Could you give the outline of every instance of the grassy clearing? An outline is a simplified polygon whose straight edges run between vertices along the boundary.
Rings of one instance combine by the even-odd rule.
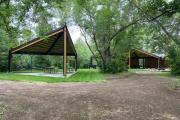
[[[96,81],[96,82],[104,80],[104,76],[99,70],[95,70],[83,69],[79,69],[81,70],[77,70],[79,71],[74,75],[68,78],[69,81],[76,82],[87,82]]]
[[[68,78],[61,78],[51,77],[39,76],[25,75],[21,75],[14,73],[0,73],[0,80],[5,80],[18,81],[35,82],[43,82],[50,83],[67,82],[100,82],[104,80],[104,75],[98,70],[91,70],[81,69],[83,70],[78,70],[78,72],[70,77]]]

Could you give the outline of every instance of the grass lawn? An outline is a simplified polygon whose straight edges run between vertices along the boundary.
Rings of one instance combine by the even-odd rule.
[[[168,77],[172,77],[171,73],[169,72],[162,72],[161,71],[160,76]]]
[[[0,80],[4,80],[19,81],[36,82],[43,82],[50,83],[67,82],[100,82],[104,80],[104,75],[98,70],[81,69],[77,71],[77,73],[67,78],[48,77],[42,76],[37,76],[25,75],[21,75],[14,73],[0,73]]]

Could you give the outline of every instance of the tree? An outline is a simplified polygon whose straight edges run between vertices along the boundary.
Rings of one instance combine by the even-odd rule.
[[[83,68],[84,66],[85,65],[90,63],[90,58],[92,55],[85,42],[81,40],[77,40],[79,41],[76,41],[75,46],[78,56],[78,68]]]
[[[10,0],[1,0],[0,3],[0,18],[1,16],[0,23],[0,33],[1,37],[0,42],[0,55],[1,59],[0,64],[0,70],[3,71],[7,70],[7,63],[8,51],[9,49],[18,45],[35,37],[35,35],[32,35],[32,31],[34,31],[33,25],[35,25],[38,23],[38,31],[36,35],[41,35],[44,33],[49,31],[52,25],[48,25],[49,18],[52,17],[52,13],[49,13],[48,10],[52,9],[51,6],[55,3],[53,2],[58,2],[60,7],[62,5],[59,3],[63,1],[57,1],[55,0],[50,2],[47,0],[16,0],[18,1]],[[15,64],[16,63],[15,59],[13,59],[13,63]]]
[[[171,73],[174,75],[180,75],[180,67],[179,69],[180,65],[180,46],[175,45],[171,47],[169,51],[168,58],[169,63],[171,68]]]
[[[148,27],[152,29],[151,37],[150,39],[152,40],[147,40],[146,43],[153,51],[160,51],[168,56],[169,66],[170,64],[172,74],[176,75],[180,75],[180,67],[179,61],[180,63],[179,54],[180,43],[179,34],[179,30],[180,30],[178,26],[180,25],[179,18],[180,20],[180,5],[179,7],[180,1],[178,0],[174,0],[170,2],[167,3],[166,1],[162,0],[159,0],[155,1],[148,1],[147,4],[142,4],[145,6],[141,8],[139,4],[142,2],[137,3],[134,2],[135,5],[142,14],[144,14],[147,19],[151,19],[150,18],[157,13],[161,13],[167,11],[161,18],[155,20],[151,23],[148,24]]]
[[[84,33],[85,32],[88,37],[89,38],[93,41],[90,47],[94,48],[98,57],[100,58],[99,61],[101,67],[102,65],[102,70],[106,72],[107,71],[109,71],[109,67],[111,63],[111,66],[113,62],[117,52],[113,51],[117,49],[114,49],[117,42],[118,44],[119,39],[123,38],[124,34],[121,34],[122,36],[115,38],[117,36],[117,32],[122,31],[124,31],[126,26],[123,25],[126,24],[131,23],[135,18],[131,15],[137,11],[133,11],[131,7],[131,3],[129,1],[127,4],[123,4],[124,1],[114,0],[113,2],[111,1],[101,1],[103,0],[95,1],[97,0],[89,1],[85,0],[81,1],[80,0],[76,0],[74,4],[74,16],[75,20]],[[129,47],[129,45],[128,45],[126,46],[120,46],[124,48]],[[128,50],[126,48],[126,54]],[[123,39],[125,40],[123,41],[129,41],[127,40]],[[129,31],[125,31],[125,33],[127,32]],[[129,43],[131,42],[126,42]]]

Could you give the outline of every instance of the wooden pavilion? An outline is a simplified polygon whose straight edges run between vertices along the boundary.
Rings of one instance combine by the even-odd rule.
[[[42,37],[39,37],[32,40],[17,47],[10,49],[9,52],[8,64],[9,72],[11,72],[11,67],[12,55],[15,54],[21,54],[38,55],[58,55],[63,56],[63,75],[66,76],[67,74],[67,56],[74,56],[75,60],[75,70],[77,70],[77,53],[74,46],[69,32],[66,25],[64,27],[57,29],[46,34]]]
[[[129,58],[128,62],[129,68],[150,68],[163,69],[167,67],[167,65],[164,58],[158,56],[151,53],[146,52],[146,51],[135,49],[131,49],[129,52]]]

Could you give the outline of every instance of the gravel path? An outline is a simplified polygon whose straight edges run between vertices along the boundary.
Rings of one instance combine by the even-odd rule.
[[[118,78],[120,77],[114,76],[107,76],[107,81],[102,83],[63,83],[55,84],[37,83],[39,84],[31,83],[20,82],[6,81],[0,81],[0,120],[3,118],[3,120],[180,120],[180,91],[172,91],[168,89],[168,83],[170,80],[170,78],[159,77],[158,75],[148,74],[134,74],[129,76]]]

